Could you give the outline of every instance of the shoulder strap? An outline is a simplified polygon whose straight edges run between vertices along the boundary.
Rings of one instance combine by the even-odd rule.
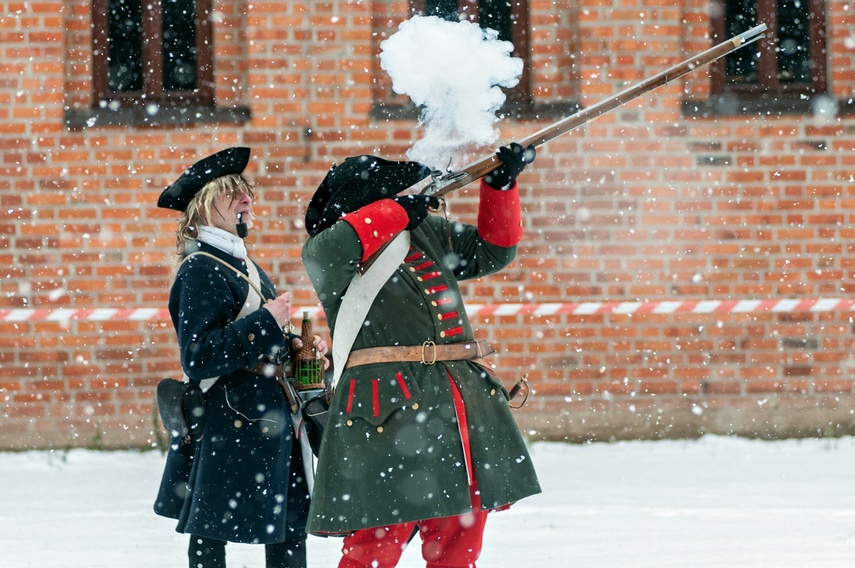
[[[233,266],[214,255],[203,251],[197,251],[186,256],[182,261],[182,263],[193,256],[200,255],[211,258],[232,270],[239,276],[248,282],[260,299],[264,300],[265,298],[260,289],[260,279],[256,268],[247,257],[246,261],[249,273],[255,276],[254,280]]]
[[[337,315],[335,328],[332,339],[332,351],[334,370],[332,388],[336,387],[356,337],[378,292],[394,273],[405,257],[410,247],[410,231],[403,231],[394,238],[382,253],[364,273],[355,275],[346,291]]]
[[[236,319],[240,319],[255,311],[260,308],[264,298],[259,292],[260,288],[260,276],[257,268],[251,260],[247,257],[246,262],[248,274],[248,281],[252,286],[251,292],[248,292],[247,297]]]
[[[196,255],[200,255],[208,257],[231,269],[249,283],[250,289],[240,311],[235,319],[240,319],[259,308],[264,297],[260,289],[260,279],[257,267],[247,258],[246,260],[249,277],[235,267],[212,254],[202,251],[197,251],[186,256],[182,261],[182,263],[191,257]],[[204,393],[207,392],[213,384],[217,381],[219,377],[212,377],[202,380],[200,385]],[[189,379],[185,374],[184,381],[188,383]]]

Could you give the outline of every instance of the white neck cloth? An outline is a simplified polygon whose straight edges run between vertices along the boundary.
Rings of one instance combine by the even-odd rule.
[[[239,259],[244,260],[247,256],[247,250],[242,239],[235,235],[217,227],[207,226],[198,226],[199,237],[197,239]]]

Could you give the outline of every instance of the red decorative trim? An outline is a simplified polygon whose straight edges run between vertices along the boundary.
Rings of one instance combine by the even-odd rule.
[[[519,243],[523,235],[519,195],[516,181],[510,189],[502,191],[491,188],[482,179],[480,189],[480,196],[477,226],[480,236],[487,242],[496,246],[510,247]]]
[[[349,387],[348,400],[346,410],[347,414],[352,412],[353,400],[355,392],[356,381],[355,379],[351,379]]]
[[[430,267],[434,265],[433,260],[428,261],[420,264],[413,267],[414,270],[417,271],[423,270]]]
[[[439,319],[441,320],[445,320],[454,318],[459,316],[459,312],[457,311],[450,311],[452,312],[442,313],[444,314],[439,314]]]
[[[444,338],[451,337],[464,333],[462,327],[455,327],[448,330],[441,332],[441,336]]]
[[[411,254],[405,258],[403,262],[406,263],[410,263],[423,257],[424,253],[420,251],[416,251],[416,252]]]
[[[399,233],[404,230],[409,222],[409,218],[405,210],[395,202],[390,199],[382,199],[365,206],[354,212],[345,214],[341,219],[353,227],[363,247],[362,261],[366,260],[379,250],[386,243]]]
[[[373,416],[375,417],[379,416],[380,411],[379,406],[379,379],[372,379],[372,394],[373,412]]]
[[[439,285],[428,288],[425,292],[428,294],[434,294],[448,290],[448,285],[444,284]]]
[[[396,372],[396,378],[400,388],[404,395],[405,399],[409,400],[412,396],[404,380],[403,376],[401,372]]]

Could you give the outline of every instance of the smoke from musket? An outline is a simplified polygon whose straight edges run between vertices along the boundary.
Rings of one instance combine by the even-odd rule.
[[[438,169],[459,165],[468,158],[467,150],[494,143],[498,139],[497,114],[506,98],[500,87],[512,87],[517,84],[523,69],[523,60],[511,56],[513,46],[510,42],[498,40],[496,31],[482,28],[469,21],[452,22],[433,16],[416,16],[400,24],[397,32],[381,43],[380,65],[391,77],[393,90],[399,94],[407,94],[416,105],[423,107],[420,121],[424,134],[407,153],[408,158]]]

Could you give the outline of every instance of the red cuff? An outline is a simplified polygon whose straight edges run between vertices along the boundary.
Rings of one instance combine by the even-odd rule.
[[[386,243],[399,233],[404,230],[410,221],[405,209],[390,199],[382,199],[363,207],[352,213],[348,213],[340,219],[351,225],[355,231],[362,245],[363,250],[361,262],[363,262],[375,253]]]
[[[518,187],[516,181],[509,190],[498,190],[490,187],[482,179],[480,189],[480,197],[477,226],[479,234],[485,241],[493,245],[504,247],[514,246],[520,242],[523,234]]]

